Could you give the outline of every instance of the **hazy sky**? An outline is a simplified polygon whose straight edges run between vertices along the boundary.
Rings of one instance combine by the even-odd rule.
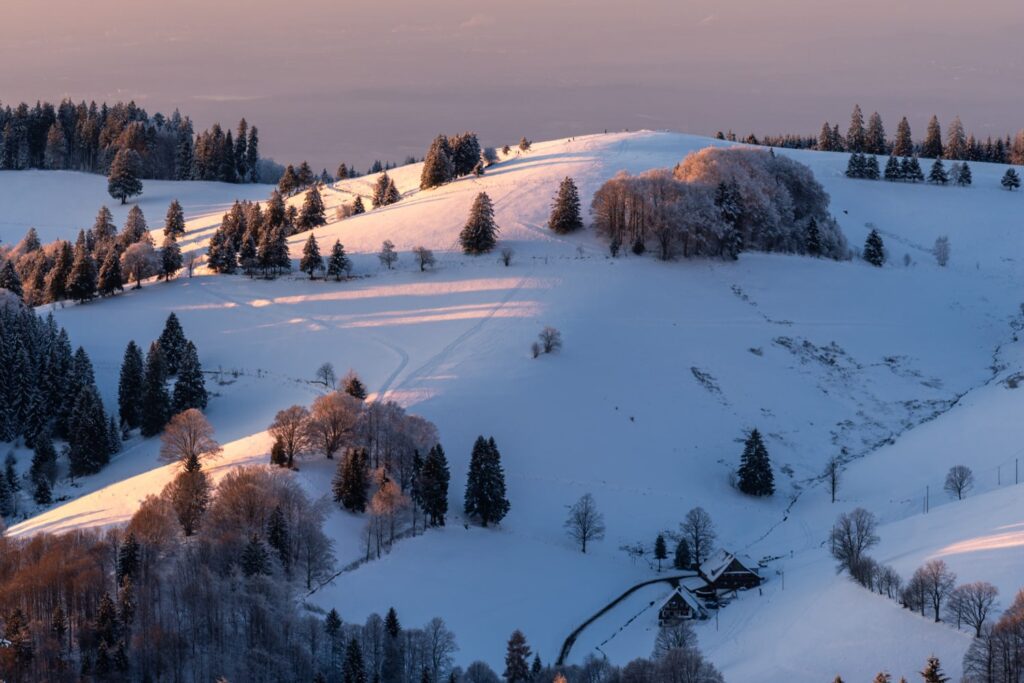
[[[422,155],[434,134],[476,130],[486,145],[513,142],[523,135],[536,139],[622,128],[666,128],[708,134],[730,127],[738,132],[816,132],[824,119],[838,121],[844,131],[853,102],[881,113],[891,134],[900,115],[908,115],[916,137],[933,111],[944,125],[956,113],[978,135],[1000,134],[1024,127],[1024,63],[1019,36],[1024,35],[1024,3],[1020,0],[980,0],[968,3],[945,0],[439,0],[89,0],[4,0],[4,21],[0,23],[0,97],[7,103],[40,99],[133,99],[152,113],[179,108],[203,128],[216,121],[232,125],[243,115],[260,128],[264,154],[285,162],[302,160],[333,170],[341,159],[364,167],[374,158],[400,160],[409,154]]]

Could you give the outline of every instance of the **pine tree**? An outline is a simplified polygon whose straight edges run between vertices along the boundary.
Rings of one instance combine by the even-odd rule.
[[[402,198],[393,179],[389,177],[384,192],[384,204],[389,205],[397,203]]]
[[[127,428],[132,429],[141,425],[141,408],[143,395],[144,377],[144,365],[141,351],[134,341],[129,341],[125,351],[121,368],[118,390],[118,401],[120,421]]]
[[[365,213],[365,207],[361,196],[357,196],[353,204],[352,215],[357,215]]]
[[[328,259],[327,270],[327,277],[333,276],[339,282],[343,274],[347,274],[351,268],[351,264],[346,254],[343,246],[339,239],[336,241],[332,248],[331,253]]]
[[[1013,168],[1009,168],[1001,179],[1001,186],[1009,191],[1017,190],[1021,185],[1021,180],[1019,175]]]
[[[658,571],[661,572],[661,563],[668,558],[666,540],[662,534],[658,534],[655,541],[654,548],[654,557],[658,564]]]
[[[858,152],[850,155],[846,172],[845,173],[846,177],[851,178],[864,178],[864,160],[861,154]]]
[[[850,152],[859,153],[865,152],[866,140],[866,134],[864,126],[864,119],[860,106],[856,104],[851,115],[851,120],[847,136],[847,147]]]
[[[909,157],[914,153],[914,149],[909,122],[904,116],[899,123],[897,129],[897,133],[893,144],[892,155],[896,157]]]
[[[971,185],[973,180],[971,170],[969,164],[965,162],[961,164],[959,171],[956,176],[955,179],[956,184],[963,187]]]
[[[503,676],[507,683],[527,683],[530,679],[529,659],[531,652],[523,633],[518,629],[513,632],[508,641],[505,659],[506,666]]]
[[[448,507],[448,493],[450,474],[446,457],[441,445],[437,444],[430,449],[421,469],[419,477],[419,493],[423,510],[431,526],[444,526]]]
[[[265,546],[257,534],[253,533],[250,537],[243,551],[239,560],[239,565],[245,577],[251,577],[270,574],[270,558]]]
[[[492,203],[486,192],[481,192],[477,196],[472,206],[468,220],[460,235],[460,243],[465,254],[478,255],[491,251],[496,244],[499,230],[494,221],[494,212]]]
[[[680,570],[690,569],[692,565],[692,561],[688,542],[686,538],[681,538],[676,547],[674,555],[673,564],[674,568]]]
[[[66,291],[69,297],[80,302],[84,302],[93,298],[97,291],[97,275],[95,262],[88,250],[84,237],[84,233],[80,232],[79,241],[74,250],[73,264],[67,280]]]
[[[877,112],[873,112],[869,118],[865,136],[865,151],[874,155],[882,155],[886,154],[886,145],[885,132],[881,117]]]
[[[164,235],[177,239],[185,235],[185,223],[183,209],[179,201],[176,199],[171,202],[168,208],[165,220],[164,229]]]
[[[349,395],[360,400],[365,400],[368,394],[364,384],[363,384],[358,375],[350,371],[344,379],[344,391]]]
[[[94,386],[90,384],[83,387],[78,394],[69,421],[68,454],[71,477],[97,473],[109,461],[109,443],[107,429],[107,421],[100,398]]]
[[[298,220],[298,227],[303,231],[327,224],[323,199],[317,186],[313,185],[307,192],[305,196]]]
[[[866,240],[863,255],[865,261],[877,267],[881,267],[885,261],[885,253],[883,240],[876,229],[872,229]]]
[[[267,543],[274,551],[286,574],[290,571],[291,563],[290,535],[287,521],[281,508],[278,504],[272,512],[267,523]]]
[[[108,193],[114,198],[120,200],[122,205],[126,204],[127,199],[142,193],[143,186],[140,178],[142,174],[142,159],[134,149],[122,148],[117,152],[111,165],[108,177]]]
[[[450,140],[453,175],[459,177],[470,174],[479,162],[481,155],[481,150],[476,133],[466,132],[455,136]]]
[[[945,169],[941,158],[936,158],[931,167],[928,177],[928,181],[934,184],[939,184],[944,185],[949,182],[949,178]]]
[[[375,184],[371,198],[371,204],[373,208],[378,208],[394,202],[389,201],[390,197],[389,192],[389,185],[393,187],[393,182],[387,173],[383,172],[378,178]]]
[[[250,127],[246,146],[246,165],[249,175],[245,181],[253,183],[257,183],[261,181],[259,167],[260,163],[258,130],[256,126]]]
[[[162,352],[167,374],[172,375],[177,374],[185,349],[187,341],[177,315],[172,311],[166,319],[164,328],[158,340],[159,345]]]
[[[774,479],[770,462],[769,455],[758,430],[754,429],[747,438],[738,471],[738,487],[740,491],[748,495],[759,496],[771,496],[774,492]]]
[[[258,256],[258,252],[256,244],[256,239],[251,229],[244,239],[238,257],[239,263],[246,275],[252,278],[259,264]]]
[[[36,440],[33,456],[29,473],[30,480],[38,485],[41,481],[50,486],[55,482],[58,474],[57,453],[48,434],[42,434]]]
[[[346,650],[346,654],[342,669],[342,679],[343,683],[367,683],[367,679],[362,652],[358,641],[354,637],[349,640]]]
[[[901,179],[900,164],[896,156],[890,156],[886,163],[884,174],[884,179],[891,182]]]
[[[192,408],[205,411],[208,401],[208,396],[205,386],[205,382],[195,345],[190,341],[186,341],[185,350],[182,356],[177,379],[174,386],[172,403],[174,415]]]
[[[968,150],[967,137],[962,123],[959,116],[955,116],[947,130],[945,153],[945,158],[953,160],[959,160],[966,159],[968,155]]]
[[[951,679],[943,673],[938,657],[932,656],[928,658],[925,668],[920,674],[924,683],[945,683]]]
[[[22,284],[15,270],[12,260],[7,260],[0,270],[0,289],[4,289],[10,292],[19,298],[21,298],[23,294]]]
[[[920,182],[924,181],[924,175],[917,156],[914,156],[909,159],[908,169],[906,173],[906,178],[913,182]]]
[[[863,159],[864,178],[871,180],[878,180],[880,177],[880,172],[879,163],[877,157],[872,155]]]
[[[170,399],[166,387],[167,373],[165,357],[160,344],[154,342],[150,347],[146,359],[140,415],[141,434],[146,437],[152,437],[161,432],[169,419],[170,415]]]
[[[508,512],[510,505],[506,498],[504,475],[500,460],[500,455],[493,438],[485,440],[483,436],[478,436],[473,448],[467,481],[464,504],[464,511],[467,516],[479,518],[482,526],[486,527],[492,522],[500,522]]]
[[[324,260],[321,254],[315,235],[311,232],[303,248],[303,254],[300,263],[300,270],[308,274],[312,281],[316,272],[323,269],[324,265]]]
[[[569,177],[565,177],[561,182],[558,192],[555,198],[548,225],[551,230],[559,234],[566,234],[583,228],[578,190],[573,180]]]
[[[421,175],[420,189],[428,189],[442,185],[450,181],[454,176],[454,168],[451,149],[448,139],[445,135],[438,135],[432,143],[424,159]]]
[[[116,578],[119,585],[123,584],[126,579],[134,579],[139,571],[141,562],[141,546],[136,538],[134,533],[129,532],[121,546],[118,554],[116,570]]]
[[[167,236],[164,239],[160,252],[160,263],[159,274],[165,281],[171,279],[182,267],[183,261],[179,245],[173,236]]]
[[[943,154],[943,149],[941,129],[937,117],[933,115],[929,121],[926,132],[925,138],[922,144],[921,155],[927,158],[939,159]]]
[[[44,479],[40,479],[34,482],[33,494],[33,498],[36,503],[40,505],[48,505],[52,503],[52,489],[50,483]]]
[[[120,260],[116,249],[111,249],[106,256],[98,274],[97,287],[98,294],[102,296],[112,296],[115,292],[124,290],[124,286],[123,277],[120,264]]]
[[[365,449],[361,448],[349,449],[339,463],[332,484],[332,490],[335,502],[341,503],[344,508],[351,512],[364,512],[368,501],[367,491],[369,483],[369,457]]]
[[[235,273],[237,265],[237,255],[232,241],[226,232],[223,226],[216,229],[211,237],[207,254],[207,264],[214,272],[225,274]]]

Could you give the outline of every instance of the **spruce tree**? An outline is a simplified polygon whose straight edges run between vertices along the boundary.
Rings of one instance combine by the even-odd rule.
[[[100,398],[94,386],[90,384],[82,388],[77,397],[69,420],[68,453],[71,477],[97,473],[109,461],[109,442],[107,430],[107,421]]]
[[[146,437],[154,436],[162,431],[170,417],[170,397],[166,388],[167,373],[165,357],[160,344],[154,342],[150,347],[146,358],[140,416],[141,434]]]
[[[951,679],[943,673],[938,657],[932,656],[927,659],[925,669],[919,673],[922,677],[923,683],[945,683]]]
[[[754,429],[747,438],[738,471],[738,487],[740,491],[748,495],[759,496],[771,496],[774,492],[774,479],[770,462],[769,455],[758,430]]]
[[[95,239],[98,244],[117,238],[117,228],[113,221],[113,216],[110,210],[105,206],[101,206],[93,225],[92,230]]]
[[[365,213],[365,207],[361,196],[357,196],[354,201],[352,211],[352,215],[357,215]]]
[[[182,356],[177,379],[174,386],[172,403],[174,415],[192,408],[205,411],[208,401],[208,396],[202,371],[195,345],[190,341],[186,341],[185,350]]]
[[[1021,187],[1021,180],[1019,175],[1013,168],[1009,168],[1001,179],[1001,183],[1002,187],[1009,191],[1013,191]]]
[[[239,559],[239,565],[245,577],[251,577],[270,574],[270,560],[269,555],[262,541],[257,534],[253,533],[250,537]]]
[[[346,254],[343,246],[340,240],[336,240],[332,248],[331,253],[328,259],[327,270],[327,277],[334,277],[336,281],[340,281],[341,277],[349,272],[351,268],[351,264]]]
[[[872,155],[869,157],[864,158],[863,169],[864,167],[864,178],[871,180],[878,180],[880,177],[880,171],[878,159],[876,156]]]
[[[316,272],[323,269],[324,265],[324,260],[321,254],[315,235],[311,232],[303,248],[303,254],[300,263],[300,270],[308,274],[312,281]]]
[[[298,227],[303,231],[327,224],[323,199],[317,186],[313,185],[306,193],[298,219]]]
[[[163,354],[167,375],[176,375],[184,354],[187,341],[183,329],[176,314],[172,311],[166,319],[164,328],[159,338],[158,343]]]
[[[159,276],[166,281],[170,279],[182,268],[183,261],[179,245],[173,236],[167,236],[164,239],[160,252],[160,259]]]
[[[122,148],[117,152],[111,165],[108,176],[108,193],[114,198],[120,200],[122,205],[126,204],[127,199],[142,193],[143,186],[140,178],[142,174],[142,159],[135,150],[128,148]]]
[[[885,261],[884,243],[880,235],[876,229],[872,229],[866,240],[863,255],[864,259],[869,263],[877,267],[881,267]]]
[[[428,189],[442,185],[450,181],[454,176],[454,168],[451,149],[448,139],[445,135],[438,135],[432,143],[424,159],[421,175],[420,189]]]
[[[121,368],[118,389],[118,403],[120,420],[122,425],[129,429],[133,429],[141,425],[141,411],[144,382],[144,365],[141,351],[134,341],[129,341],[125,351]]]
[[[551,230],[559,234],[566,234],[583,228],[578,190],[572,178],[567,176],[562,180],[554,202],[548,225]]]
[[[258,252],[256,244],[256,239],[251,229],[244,239],[238,257],[239,263],[246,275],[252,278],[259,264],[258,256]]]
[[[692,561],[688,542],[686,538],[681,538],[676,547],[674,555],[673,563],[674,569],[681,570],[690,569],[692,565]]]
[[[882,120],[880,116],[877,112],[873,112],[870,116],[865,134],[865,151],[873,155],[882,155],[886,154],[886,145],[885,132]]]
[[[955,179],[956,184],[963,187],[971,185],[973,180],[971,169],[967,162],[964,162],[960,167],[959,171]]]
[[[375,184],[371,198],[371,204],[373,208],[378,208],[393,203],[393,197],[389,191],[389,186],[393,187],[393,182],[387,172],[383,172],[378,178]]]
[[[925,178],[917,156],[912,156],[909,161],[908,170],[905,177],[912,182],[922,182]]]
[[[851,178],[864,178],[864,160],[862,156],[858,151],[849,156],[847,169],[845,173],[846,177]]]
[[[267,543],[274,551],[286,574],[290,571],[291,563],[290,535],[287,521],[281,507],[277,505],[272,512],[267,523]]]
[[[850,152],[859,153],[865,152],[866,138],[866,134],[864,126],[864,118],[859,105],[855,105],[854,109],[851,115],[851,120],[847,136],[847,147]]]
[[[56,481],[58,472],[57,453],[48,434],[42,434],[36,440],[33,456],[29,473],[30,480],[35,483],[44,482],[48,485],[52,485]]]
[[[123,584],[126,578],[133,579],[137,577],[141,562],[141,546],[136,538],[134,533],[129,532],[122,543],[118,554],[116,570],[116,580],[119,585]]]
[[[0,289],[4,289],[10,292],[19,298],[22,298],[23,292],[22,284],[14,267],[13,261],[8,259],[0,270]]]
[[[500,455],[493,438],[485,440],[483,436],[479,436],[474,445],[471,457],[464,501],[464,511],[467,516],[478,518],[485,528],[492,522],[500,522],[508,512],[510,506],[506,496],[504,473],[500,459]]]
[[[505,659],[505,670],[503,674],[506,683],[527,683],[530,679],[529,659],[531,652],[523,633],[518,629],[513,632],[508,641]]]
[[[124,282],[118,254],[116,249],[111,249],[107,254],[99,271],[97,283],[97,290],[99,295],[104,296],[111,296],[116,292],[124,290]]]
[[[168,208],[165,220],[164,229],[165,238],[169,236],[177,239],[185,235],[185,223],[183,209],[179,201],[176,199],[171,202]]]
[[[453,176],[460,177],[471,173],[480,160],[481,150],[476,133],[467,132],[462,134],[454,136],[450,141]]]
[[[931,167],[928,177],[928,181],[934,184],[939,184],[944,185],[949,182],[949,178],[945,169],[941,158],[936,158]]]
[[[79,241],[74,250],[73,264],[67,280],[66,291],[69,297],[80,302],[88,301],[96,295],[97,289],[97,274],[95,262],[87,247],[84,234],[80,232]]]
[[[896,157],[910,157],[914,152],[914,148],[909,123],[906,117],[903,117],[898,125],[892,151],[892,155]]]
[[[654,558],[658,564],[658,571],[661,572],[661,563],[668,558],[666,540],[662,534],[658,534],[655,541],[654,548]]]
[[[419,494],[423,510],[427,518],[427,523],[432,526],[444,526],[448,507],[448,493],[450,474],[446,457],[441,445],[437,444],[430,449],[421,469],[419,477]]]
[[[367,683],[367,679],[362,652],[358,641],[354,637],[349,640],[346,650],[346,654],[342,669],[342,683]]]
[[[67,284],[74,261],[74,254],[70,242],[61,240],[55,248],[54,264],[46,277],[46,296],[49,301],[59,301],[67,298]]]
[[[926,132],[925,138],[922,144],[921,155],[927,158],[939,159],[943,155],[942,132],[937,117],[933,115],[929,121]]]
[[[349,395],[360,400],[365,400],[368,394],[365,386],[356,373],[350,371],[344,379],[344,391]]]
[[[332,490],[335,502],[339,502],[347,510],[351,512],[364,512],[368,501],[367,491],[369,483],[369,457],[365,449],[361,448],[348,449],[338,465],[335,477],[332,482]]]
[[[465,254],[476,255],[487,253],[492,250],[496,244],[499,230],[494,221],[494,211],[492,203],[486,192],[481,192],[477,196],[472,206],[468,220],[460,235],[460,243]]]

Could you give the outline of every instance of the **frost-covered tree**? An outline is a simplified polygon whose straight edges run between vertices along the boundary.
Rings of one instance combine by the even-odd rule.
[[[945,185],[950,181],[941,158],[936,158],[931,167],[928,177],[928,181],[934,184],[938,184]]]
[[[944,267],[948,264],[950,256],[951,250],[949,239],[947,236],[941,236],[936,239],[933,248],[933,253],[939,266]]]
[[[1001,180],[1001,184],[1003,188],[1012,191],[1021,187],[1021,180],[1019,174],[1012,168],[1008,168]]]
[[[121,368],[118,389],[118,402],[120,423],[130,430],[141,425],[141,408],[143,396],[144,378],[144,365],[142,353],[134,341],[129,341],[125,351]]]
[[[186,341],[184,350],[180,359],[177,376],[172,395],[172,410],[177,413],[190,409],[206,409],[208,401],[208,394],[205,386],[205,382],[195,345],[190,341]]]
[[[158,339],[159,346],[163,354],[167,375],[173,375],[177,373],[186,350],[187,339],[177,315],[172,311],[167,318],[163,329]]]
[[[962,187],[970,186],[973,181],[971,168],[967,162],[963,162],[959,167],[958,172],[952,176],[953,179],[956,184]]]
[[[583,228],[578,189],[573,179],[567,176],[561,182],[553,204],[552,210],[547,226],[554,232],[561,234],[567,234]]]
[[[69,421],[68,456],[71,476],[75,477],[96,473],[109,462],[110,448],[107,427],[107,421],[101,400],[94,386],[89,383],[78,393]]]
[[[883,155],[887,152],[884,126],[881,117],[877,112],[873,112],[869,118],[865,135],[865,152],[874,155]]]
[[[739,467],[737,471],[737,485],[740,491],[748,495],[759,496],[771,496],[774,492],[774,478],[768,452],[759,431],[755,428],[751,432],[746,440]]]
[[[968,149],[966,132],[959,116],[956,116],[947,128],[945,151],[945,158],[953,160],[959,160],[966,159],[968,155]]]
[[[195,408],[189,408],[172,416],[161,437],[160,457],[167,462],[179,463],[184,471],[197,471],[201,465],[200,459],[214,457],[222,451],[221,447],[213,437],[214,430],[201,412]]]
[[[313,185],[306,193],[301,210],[298,217],[298,228],[302,231],[325,225],[327,221],[322,197],[317,186]]]
[[[166,386],[168,372],[165,357],[160,344],[154,342],[150,347],[146,357],[140,417],[141,435],[148,437],[154,436],[162,431],[170,416],[170,398]]]
[[[876,545],[880,540],[877,534],[877,519],[872,513],[862,508],[856,508],[850,512],[839,515],[832,529],[830,536],[832,556],[839,562],[840,568],[850,571],[857,566],[870,548]]]
[[[886,259],[884,245],[882,238],[876,229],[872,229],[866,239],[863,254],[863,259],[875,267],[880,267],[884,264]]]
[[[183,262],[181,251],[177,242],[173,236],[169,235],[164,238],[160,251],[159,257],[160,263],[159,270],[159,274],[165,281],[170,279],[181,269]]]
[[[351,269],[351,263],[340,240],[336,240],[333,246],[327,262],[327,277],[334,277],[336,281],[340,281],[341,277],[348,274]]]
[[[476,134],[472,132],[467,132],[454,136],[450,139],[452,166],[455,177],[459,177],[471,174],[481,161],[481,148]]]
[[[95,262],[88,248],[84,237],[84,233],[80,233],[79,241],[74,250],[74,257],[71,270],[68,277],[66,288],[67,295],[71,298],[80,302],[84,302],[93,299],[97,292],[97,274]]]
[[[432,143],[424,159],[421,175],[420,189],[428,189],[439,186],[448,182],[454,177],[454,166],[451,147],[448,138],[444,135],[438,135]]]
[[[295,457],[307,451],[310,446],[309,431],[309,410],[302,406],[294,405],[278,412],[268,430],[272,436],[282,444],[287,467],[293,467]]]
[[[398,260],[398,254],[395,250],[394,244],[389,240],[385,240],[382,244],[381,250],[378,253],[378,258],[382,265],[386,266],[388,270],[392,269],[394,265]]]
[[[342,380],[343,390],[349,395],[361,400],[365,400],[368,394],[365,385],[354,371],[350,370]]]
[[[864,117],[859,105],[855,105],[852,113],[846,141],[848,150],[855,153],[862,153],[866,151],[866,133],[864,125]]]
[[[425,247],[421,246],[417,246],[413,248],[412,252],[420,268],[421,273],[429,267],[433,267],[436,262],[433,252]]]
[[[164,228],[164,235],[173,237],[177,239],[185,235],[185,220],[182,206],[176,198],[169,205],[165,219]]]
[[[570,509],[569,514],[564,524],[567,533],[580,547],[582,553],[586,553],[587,544],[595,540],[599,540],[604,537],[605,527],[603,514],[599,511],[591,494],[585,493]]]
[[[156,275],[159,271],[160,259],[151,242],[147,240],[143,240],[130,245],[121,256],[121,271],[128,280],[136,282],[134,289],[140,289],[142,280]]]
[[[489,252],[495,247],[499,230],[494,220],[494,211],[492,201],[485,191],[477,195],[471,208],[467,222],[460,234],[460,243],[465,254],[477,255]]]
[[[134,149],[122,148],[115,155],[108,174],[108,193],[114,198],[120,200],[121,204],[126,204],[127,199],[142,193],[143,185],[140,179],[142,174],[142,159]]]

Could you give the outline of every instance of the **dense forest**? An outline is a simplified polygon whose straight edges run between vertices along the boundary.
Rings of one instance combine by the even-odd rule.
[[[119,150],[132,150],[140,156],[141,178],[180,180],[211,180],[236,183],[277,181],[277,174],[265,177],[273,165],[260,159],[258,130],[242,119],[233,133],[217,124],[196,134],[191,119],[176,110],[168,117],[160,113],[150,115],[133,102],[112,105],[80,102],[76,104],[66,99],[56,106],[48,102],[0,107],[0,169],[13,170],[33,169],[72,170],[106,174]]]

